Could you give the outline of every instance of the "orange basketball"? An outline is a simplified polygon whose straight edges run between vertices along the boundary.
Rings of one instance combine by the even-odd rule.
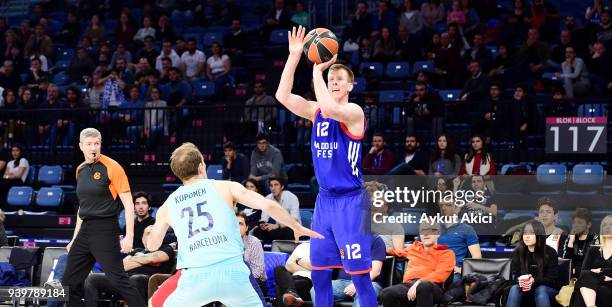
[[[338,40],[333,32],[325,28],[317,28],[309,31],[305,38],[304,53],[311,62],[320,63],[329,61],[338,52],[339,46]]]

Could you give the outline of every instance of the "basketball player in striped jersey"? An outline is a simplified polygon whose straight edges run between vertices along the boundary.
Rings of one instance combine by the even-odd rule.
[[[255,307],[264,305],[254,287],[256,283],[244,261],[244,247],[234,209],[237,202],[265,212],[275,219],[293,230],[297,240],[300,236],[323,237],[303,226],[289,215],[279,204],[245,188],[237,182],[210,180],[206,178],[206,168],[202,155],[195,145],[186,142],[172,153],[170,165],[174,174],[182,181],[183,185],[170,195],[158,211],[155,224],[146,229],[143,240],[147,250],[157,250],[161,244],[168,227],[172,226],[178,241],[177,273],[164,282],[151,298],[148,306],[163,307],[201,306],[217,301],[229,307]]]
[[[342,268],[352,276],[352,285],[357,292],[360,306],[365,307],[377,306],[376,296],[370,279],[371,263],[371,244],[369,198],[364,188],[361,165],[361,143],[365,130],[365,117],[361,107],[348,101],[349,94],[353,87],[353,72],[344,65],[335,64],[336,56],[327,62],[314,65],[313,70],[314,89],[317,101],[308,101],[302,97],[291,93],[294,79],[294,74],[304,48],[305,28],[293,28],[289,35],[289,56],[283,71],[276,95],[277,100],[295,114],[313,122],[313,130],[311,136],[311,146],[314,169],[320,187],[315,206],[312,228],[326,238],[312,239],[310,257],[312,268],[312,279],[315,292],[315,307],[330,307],[334,306],[331,280],[333,268]],[[284,305],[299,306],[302,302],[298,299],[287,298]],[[328,69],[328,84],[324,82],[323,73]]]

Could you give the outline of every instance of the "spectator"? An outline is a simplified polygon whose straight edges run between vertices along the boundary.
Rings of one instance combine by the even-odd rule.
[[[354,15],[351,21],[351,25],[347,29],[348,35],[345,35],[354,41],[358,41],[358,38],[368,37],[372,32],[372,22],[373,18],[371,14],[368,10],[369,8],[367,2],[363,1],[358,1],[356,5],[356,10]]]
[[[369,181],[365,183],[366,192],[367,191],[372,202],[371,212],[373,221],[371,229],[372,234],[379,236],[384,242],[386,249],[392,249],[399,250],[403,249],[405,234],[403,227],[399,224],[395,223],[388,223],[384,222],[380,223],[376,222],[382,216],[389,216],[388,205],[383,199],[379,199],[384,203],[374,205],[374,196],[377,191],[386,191],[387,189],[386,185],[376,181]]]
[[[390,150],[385,148],[384,134],[380,132],[373,133],[372,142],[372,146],[371,148],[364,158],[363,163],[363,168],[364,174],[375,175],[383,175],[388,173],[392,169],[396,162],[396,158],[394,153]]]
[[[291,22],[295,25],[299,26],[300,25],[307,28],[310,24],[308,11],[307,13],[304,8],[304,3],[301,1],[296,1],[295,6],[295,11],[292,17],[291,18]]]
[[[39,144],[48,146],[50,148],[55,147],[56,143],[58,123],[64,121],[59,115],[54,112],[44,112],[38,116],[38,130]],[[43,101],[40,105],[39,109],[56,109],[62,107],[59,95],[59,90],[57,86],[53,84],[50,84],[47,89],[46,97],[43,98]]]
[[[480,175],[473,175],[470,179],[470,189],[477,195],[481,194],[484,197],[476,197],[473,201],[469,202],[461,208],[460,214],[462,218],[471,221],[475,217],[481,216],[487,218],[474,223],[468,222],[465,223],[475,228],[474,229],[479,235],[480,242],[494,242],[496,238],[495,233],[497,221],[498,209],[495,199],[486,185],[485,178]],[[454,179],[455,188],[459,187],[456,183],[459,181],[459,176]]]
[[[506,304],[509,307],[519,307],[522,303],[522,299],[526,298],[528,303],[533,306],[539,307],[550,306],[550,302],[559,291],[559,273],[557,253],[554,249],[546,245],[544,235],[544,228],[541,222],[533,220],[526,223],[521,230],[521,242],[512,254],[511,271],[512,280],[520,282],[511,287]],[[529,279],[525,281],[518,281],[519,277],[522,277],[529,274]]]
[[[172,64],[172,60],[168,57],[163,57],[161,60],[161,70],[158,71],[160,79],[159,82],[164,84],[169,82],[169,77],[170,69],[173,68]]]
[[[259,132],[264,132],[267,128],[272,126],[277,127],[278,115],[276,105],[276,100],[271,96],[266,94],[264,82],[256,81],[254,85],[254,95],[245,102],[244,121],[245,122],[250,124],[248,132],[255,130]]]
[[[482,136],[478,135],[474,135],[471,139],[471,145],[468,152],[465,156],[460,170],[459,175],[483,175],[481,176],[495,175],[495,166],[492,155],[488,151],[486,144]]]
[[[497,57],[493,62],[491,71],[489,72],[489,76],[493,78],[498,82],[501,82],[501,80],[505,75],[507,71],[515,66],[515,60],[513,55],[509,51],[507,46],[501,43],[498,47],[498,53]]]
[[[135,85],[140,85],[147,82],[148,77],[148,73],[152,70],[153,70],[146,57],[140,57],[137,64],[133,65],[135,74]]]
[[[447,15],[447,24],[456,24],[462,27],[466,24],[466,17],[464,12],[461,6],[461,2],[458,0],[453,0],[452,5],[451,11]]]
[[[205,67],[205,60],[206,58],[204,52],[196,49],[196,40],[192,37],[187,40],[187,50],[181,56],[181,62],[180,66],[184,76],[189,80],[195,79],[200,77],[204,71]]]
[[[125,12],[121,13],[119,18],[119,22],[114,32],[115,43],[120,44],[124,46],[129,46],[130,48],[134,47],[134,37],[136,33],[136,30],[132,24],[130,20],[129,15]]]
[[[608,215],[602,220],[600,228],[600,234],[601,246],[592,246],[588,248],[584,260],[580,277],[575,284],[572,305],[577,307],[602,306],[609,304],[612,291],[610,284],[612,279],[609,275],[612,268],[612,264],[609,257],[612,253],[612,246],[610,242],[612,230],[612,216]]]
[[[123,91],[126,85],[124,81],[120,78],[118,69],[113,69],[109,75],[99,80],[104,84],[104,91],[102,97],[102,108],[106,109],[110,107],[115,108],[122,104],[126,101],[124,96]]]
[[[489,140],[497,140],[499,135],[502,134],[500,130],[506,128],[500,125],[500,119],[498,119],[498,112],[503,108],[502,93],[501,87],[499,83],[492,83],[489,87],[489,98],[483,102],[480,103],[479,108],[480,117],[477,130],[485,135],[489,136]]]
[[[422,151],[417,149],[420,145],[417,140],[416,135],[412,134],[408,134],[405,139],[405,145],[406,153],[405,153],[401,163],[392,169],[388,174],[391,175],[416,175],[423,176],[427,175],[428,171],[428,159],[426,154]]]
[[[180,78],[180,70],[175,67],[170,68],[168,73],[169,81],[166,86],[166,99],[169,106],[184,107],[192,102],[192,89],[190,84]]]
[[[462,80],[463,69],[461,66],[461,58],[459,49],[460,47],[456,46],[451,43],[450,33],[446,32],[441,34],[440,39],[441,47],[435,51],[434,66],[434,72],[438,80],[437,85],[440,88],[457,88]]]
[[[231,33],[225,37],[225,50],[230,54],[233,59],[235,59],[246,49],[248,40],[245,33],[241,27],[241,22],[237,19],[233,19],[230,27]]]
[[[416,6],[413,0],[404,0],[400,8],[400,16],[399,20],[400,26],[402,26],[407,30],[410,35],[414,35],[420,32],[425,26],[423,18],[420,11]]]
[[[590,88],[590,83],[587,68],[584,62],[580,57],[576,57],[576,52],[574,47],[566,47],[566,59],[562,64],[562,73],[556,72],[556,76],[563,79],[563,84],[567,97],[571,99],[577,96],[585,96]]]
[[[120,59],[124,59],[126,62],[131,63],[132,61],[132,55],[130,51],[126,50],[125,45],[121,43],[118,43],[117,46],[116,50],[112,55],[110,63],[111,66],[116,66],[116,62]]]
[[[505,135],[505,140],[513,142],[515,147],[520,150],[524,149],[526,145],[527,135],[530,128],[528,124],[533,122],[533,117],[536,112],[534,104],[529,102],[526,93],[526,87],[523,83],[516,86],[512,101],[503,104],[498,116],[503,118],[503,127]]]
[[[88,85],[89,85],[88,90],[89,101],[87,102],[89,107],[93,109],[101,108],[102,104],[102,99],[104,92],[105,87],[104,82],[101,82],[102,77],[101,73],[97,72],[93,74],[91,81]]]
[[[79,21],[75,11],[71,10],[68,10],[67,17],[67,21],[64,23],[60,32],[56,34],[55,38],[60,42],[70,45],[76,45],[80,36],[81,32],[81,28],[82,26]]]
[[[5,60],[9,60],[13,62],[14,70],[17,72],[22,72],[26,69],[25,60],[27,59],[24,59],[20,49],[16,47],[12,47],[10,50],[10,54],[9,57],[5,58]],[[31,57],[36,55],[35,54],[31,56]],[[43,57],[45,56],[40,56]]]
[[[221,10],[221,16],[222,24],[225,25],[230,25],[233,20],[239,20],[241,16],[240,7],[242,7],[238,4],[237,4],[235,0],[227,0],[225,1],[225,5]]]
[[[407,261],[402,283],[383,289],[381,296],[384,307],[408,306],[429,307],[439,302],[442,297],[442,286],[452,273],[456,264],[454,253],[445,245],[439,245],[437,242],[440,236],[441,228],[438,224],[422,223],[419,227],[419,233],[420,241],[415,241],[413,244],[401,251],[391,250],[393,254],[406,258]]]
[[[1,52],[0,57],[1,59],[5,59],[10,57],[11,50],[13,47],[20,48],[20,43],[19,43],[17,35],[14,30],[8,29],[4,34],[4,39],[3,44],[0,44],[0,50]]]
[[[432,61],[434,61],[436,56],[436,52],[441,48],[441,35],[436,33],[434,33],[431,37],[430,41],[427,45],[425,49],[426,59]]]
[[[422,58],[421,49],[418,43],[418,38],[409,33],[409,32],[404,26],[400,24],[398,28],[398,36],[396,44],[396,49],[395,56],[398,60],[403,61],[407,61],[411,63],[414,63]]]
[[[154,44],[154,40],[153,36],[148,36],[144,38],[144,46],[143,48],[139,50],[137,54],[139,59],[142,58],[146,58],[150,66],[154,66],[155,63],[156,65],[156,60],[159,53],[154,47],[153,42]]]
[[[481,69],[486,72],[490,70],[493,63],[493,57],[491,51],[485,46],[482,34],[475,34],[473,40],[473,47],[466,52],[464,56],[465,62],[469,64],[473,61],[477,61],[480,65]]]
[[[266,181],[271,177],[279,176],[286,179],[286,175],[283,170],[284,164],[282,153],[275,147],[270,144],[268,136],[263,133],[258,133],[256,137],[256,147],[252,152],[250,160],[250,173],[249,178],[254,179],[259,182]]]
[[[29,71],[25,80],[25,86],[26,84],[29,88],[36,87],[41,77],[48,77],[48,73],[42,70],[41,67],[41,62],[39,58],[34,58],[30,60],[30,67]]]
[[[72,61],[67,70],[68,76],[71,82],[83,82],[86,76],[92,75],[94,64],[90,58],[86,51],[84,47],[79,47],[76,51],[76,57]]]
[[[24,185],[29,172],[29,164],[28,160],[24,156],[23,147],[18,144],[14,144],[11,148],[11,154],[12,160],[6,164],[6,168],[3,175],[2,180],[0,180],[0,195],[1,199],[6,199],[8,192],[11,187]]]
[[[556,251],[559,251],[564,241],[567,236],[564,230],[558,227],[557,227],[556,223],[558,218],[558,207],[554,203],[552,199],[548,197],[541,197],[538,202],[538,216],[536,219],[544,226],[545,236],[546,234],[545,240],[546,244],[551,247]]]
[[[590,78],[593,84],[593,89],[596,95],[609,97],[612,92],[612,74],[608,68],[612,63],[612,57],[602,42],[598,42],[593,45],[591,52],[591,57],[589,58]]]
[[[206,75],[209,80],[214,81],[216,90],[222,89],[229,80],[228,75],[231,69],[231,61],[228,55],[222,53],[221,47],[219,43],[214,42],[211,46],[211,56],[206,60],[207,66]]]
[[[140,92],[136,85],[131,85],[128,89],[128,99],[123,104],[119,105],[119,108],[124,109],[131,109],[123,112],[118,112],[117,116],[121,124],[126,127],[126,135],[131,145],[134,146],[138,144],[138,136],[143,129],[143,113],[142,108],[144,108],[144,102],[139,98]]]
[[[244,244],[245,251],[244,252],[244,259],[251,271],[252,276],[254,277],[263,293],[267,292],[266,282],[267,278],[264,263],[264,251],[261,242],[255,237],[248,234],[247,217],[245,213],[241,212],[236,213],[241,236]]]
[[[549,45],[541,41],[540,38],[539,31],[532,27],[528,32],[528,38],[518,52],[517,58],[517,62],[529,77],[539,76],[543,72],[546,63],[550,57],[550,50]]]
[[[594,24],[599,24],[599,23],[601,19],[601,15],[606,8],[606,7],[603,0],[593,0],[592,4],[587,7],[585,15],[585,18],[589,23]]]
[[[18,73],[15,69],[14,64],[12,60],[5,60],[2,67],[0,69],[0,86],[6,89],[10,89],[17,92],[22,84],[21,78]]]
[[[127,84],[133,84],[135,80],[135,78],[132,72],[128,67],[128,65],[126,59],[122,58],[117,58],[114,67],[118,72],[118,77],[122,80]]]
[[[490,82],[488,76],[482,72],[480,63],[476,60],[472,60],[468,67],[471,77],[466,81],[463,89],[463,93],[461,97],[461,101],[476,101],[483,100],[487,96],[487,92],[489,89],[489,84]]]
[[[572,33],[568,30],[562,30],[560,33],[560,44],[552,48],[549,64],[556,69],[560,71],[561,63],[565,60],[566,56],[566,48],[571,47],[575,47],[575,45],[572,41]]]
[[[272,30],[277,29],[284,29],[289,27],[291,22],[291,16],[288,10],[286,9],[284,0],[275,0],[273,7],[266,16],[264,25],[263,29],[264,39],[267,41]]]
[[[433,175],[435,176],[458,175],[461,165],[461,160],[459,156],[455,151],[453,142],[449,138],[447,134],[443,133],[438,136],[435,149],[430,156],[429,170],[433,171]]]
[[[167,135],[168,121],[166,114],[166,110],[157,108],[167,108],[167,102],[161,99],[161,90],[157,87],[151,87],[150,92],[151,100],[145,103],[144,120],[144,129],[141,137],[146,140],[146,150],[151,152],[157,144],[162,135]],[[155,154],[151,153],[149,155],[150,160],[155,161]],[[145,162],[147,159],[147,154],[145,154]]]
[[[374,49],[374,58],[376,61],[380,61],[385,63],[389,61],[394,59],[396,51],[396,42],[394,38],[390,34],[389,28],[383,27],[381,30],[381,37],[376,42]]]
[[[360,305],[357,292],[351,280],[351,275],[344,270],[341,269],[336,279],[332,280],[332,284],[334,301],[336,302],[353,301],[352,307],[359,307]],[[382,287],[380,283],[380,276],[383,263],[386,258],[386,251],[384,241],[378,236],[372,237],[371,250],[370,252],[372,261],[371,266],[371,270],[369,274],[376,296],[378,296],[382,290]],[[315,294],[314,286],[310,291],[311,296],[314,302]]]
[[[461,6],[465,16],[466,22],[463,29],[469,36],[480,24],[480,18],[479,14],[476,9],[472,8],[471,3],[470,5],[470,0],[461,0]],[[482,0],[478,2],[483,2]],[[474,3],[476,2],[471,2]]]
[[[25,56],[28,57],[33,54],[38,52],[39,53],[45,55],[45,57],[50,58],[54,52],[52,39],[47,35],[45,34],[45,30],[43,24],[37,24],[35,28],[34,34],[30,36],[25,45]]]
[[[589,248],[594,245],[600,245],[599,235],[591,233],[592,221],[592,215],[590,210],[585,208],[576,208],[571,217],[572,227],[565,241],[559,254],[561,258],[570,259],[572,260],[572,266],[573,270],[572,275],[574,277],[579,277],[582,270],[582,265]]]
[[[95,14],[91,17],[89,26],[85,29],[84,35],[89,37],[93,40],[98,40],[96,41],[101,42],[104,40],[105,36],[105,31],[104,27],[100,24],[100,18]]]
[[[151,195],[145,192],[137,192],[133,194],[134,210],[135,210],[134,231],[133,249],[144,249],[143,240],[144,233],[146,228],[151,225],[155,224],[155,218],[151,216],[153,203]],[[122,229],[122,232],[125,233],[125,229]]]
[[[156,30],[152,26],[151,16],[145,16],[143,19],[143,27],[138,30],[134,36],[133,39],[138,41],[145,42],[145,40],[148,36],[155,37],[156,35]]]
[[[371,35],[374,37],[380,35],[383,28],[392,29],[397,29],[398,24],[396,15],[394,11],[389,8],[389,4],[387,0],[378,0],[378,11],[376,15],[372,15],[372,31]]]
[[[531,21],[531,27],[539,30],[545,40],[552,40],[559,27],[560,17],[559,13],[556,7],[544,0],[533,0],[530,7],[532,16]]]
[[[361,62],[367,62],[373,60],[373,48],[371,40],[369,37],[362,37],[360,41],[360,47],[357,53],[358,58],[360,63]]]
[[[555,87],[552,91],[552,100],[548,104],[544,106],[544,110],[546,115],[552,117],[571,117],[576,115],[576,108],[569,99],[568,101],[565,91],[562,87]]]
[[[445,217],[448,222],[440,225],[441,231],[438,240],[438,244],[446,245],[449,249],[453,251],[455,256],[455,265],[453,273],[453,283],[461,283],[461,277],[462,263],[469,253],[472,259],[481,259],[482,257],[479,242],[478,232],[470,225],[466,223],[460,222],[460,209],[453,200],[447,201],[441,199],[439,206],[441,216]]]
[[[428,0],[422,4],[421,9],[421,13],[425,22],[425,25],[430,28],[436,24],[443,22],[446,15],[445,7],[440,0]]]
[[[63,113],[57,123],[58,131],[58,140],[62,145],[67,146],[72,143],[75,138],[76,131],[80,129],[84,121],[83,120],[85,114],[87,114],[81,110],[85,108],[85,106],[81,98],[81,94],[79,89],[73,86],[71,86],[66,89],[66,94],[61,106],[63,108],[69,109],[69,111]]]
[[[238,212],[242,212],[247,215],[247,220],[248,228],[252,230],[259,225],[260,220],[262,211],[250,208],[238,203],[237,208]],[[260,183],[253,179],[246,179],[242,185],[248,190],[253,191],[259,194],[262,194],[262,189]]]
[[[428,84],[423,82],[417,81],[415,88],[415,94],[410,99],[408,106],[408,111],[407,128],[409,132],[415,132],[416,130],[431,129],[432,135],[438,135],[443,131],[444,123],[444,106],[442,100],[438,94],[429,90]]]
[[[224,159],[222,160],[223,178],[225,180],[229,180],[238,182],[242,182],[248,179],[249,171],[249,161],[247,157],[243,154],[236,151],[236,145],[232,142],[227,142],[223,145],[224,155]]]
[[[176,38],[174,31],[171,24],[168,21],[168,17],[164,15],[160,15],[158,21],[158,26],[155,32],[158,41],[174,41]]]
[[[310,289],[312,288],[310,254],[310,242],[302,242],[295,248],[287,260],[285,266],[277,266],[274,271],[277,284],[276,290],[277,298],[282,298],[282,306],[301,306],[305,300],[312,300],[310,296]]]
[[[165,58],[170,58],[172,65],[172,67],[179,67],[180,62],[180,58],[176,52],[172,48],[172,42],[167,40],[162,42],[162,50],[158,57],[156,58],[155,67],[158,71],[162,72],[162,59]]]
[[[279,203],[281,207],[288,211],[290,214],[296,221],[301,222],[299,207],[299,201],[296,195],[289,191],[284,190],[285,188],[284,180],[278,177],[270,177],[269,182],[271,193],[265,197]],[[253,231],[253,235],[263,241],[286,240],[290,240],[294,239],[294,234],[292,229],[285,226],[272,219],[270,216],[263,212],[258,226]]]

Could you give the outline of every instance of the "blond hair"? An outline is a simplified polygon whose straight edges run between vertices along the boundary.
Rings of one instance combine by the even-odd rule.
[[[612,234],[609,233],[607,234],[604,233],[604,229],[605,225],[608,220],[612,223],[612,215],[606,215],[602,220],[600,226],[600,231],[599,235],[600,239],[600,250],[602,253],[606,246],[607,245],[612,244],[612,243],[609,238],[606,238],[606,236],[611,236]]]
[[[329,69],[328,75],[330,72],[340,70],[345,70],[347,73],[349,81],[348,79],[349,84],[354,82],[354,74],[350,68],[345,65],[341,64],[333,64]]]
[[[203,157],[201,153],[197,147],[193,143],[184,143],[173,151],[170,160],[170,166],[173,173],[183,182],[192,178],[199,174],[199,167],[203,162]]]

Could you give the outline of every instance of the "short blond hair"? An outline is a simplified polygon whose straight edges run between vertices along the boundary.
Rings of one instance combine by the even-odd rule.
[[[351,69],[347,66],[342,64],[333,64],[329,69],[328,75],[330,72],[340,70],[345,70],[347,73],[349,79],[348,81],[349,83],[353,83],[354,81],[354,74]]]
[[[203,162],[203,157],[201,153],[197,147],[193,143],[184,143],[173,151],[170,160],[170,166],[173,173],[183,182],[192,178],[198,175],[198,171],[199,167]]]

